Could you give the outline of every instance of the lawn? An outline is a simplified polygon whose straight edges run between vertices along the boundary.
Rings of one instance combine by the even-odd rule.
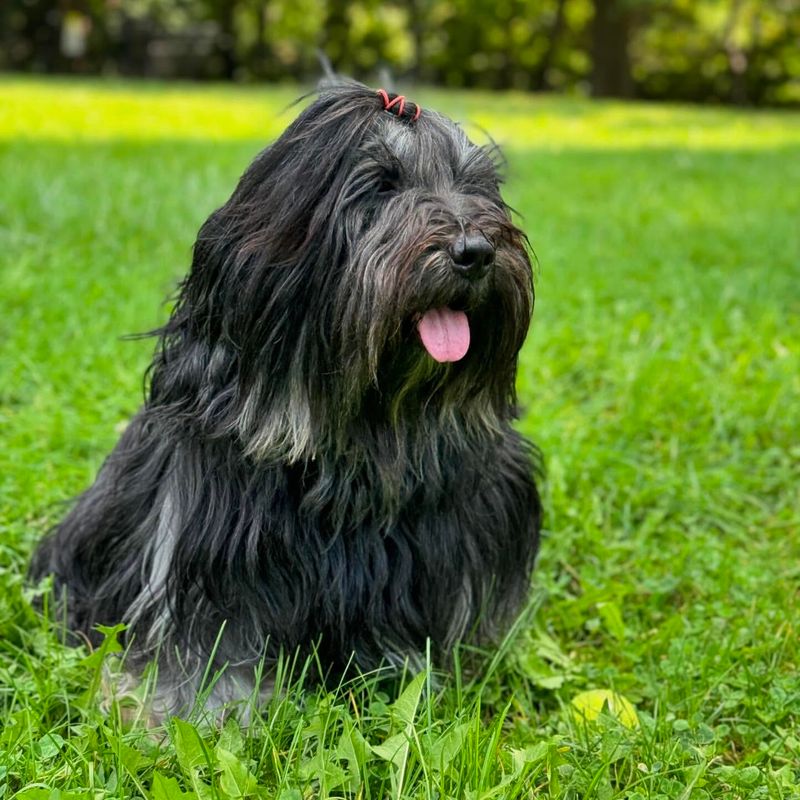
[[[499,651],[485,654],[480,673],[410,675],[399,698],[367,678],[330,693],[302,689],[289,663],[282,677],[285,687],[247,732],[231,721],[220,731],[177,719],[158,737],[97,707],[101,653],[62,647],[53,628],[31,610],[24,566],[35,541],[64,512],[62,503],[86,486],[142,397],[142,378],[153,342],[120,337],[155,327],[167,314],[164,300],[188,265],[193,237],[207,214],[225,200],[248,161],[291,120],[297,90],[0,79],[0,796],[1,800],[305,798],[798,798],[800,788],[800,115],[420,90],[418,99],[468,122],[479,140],[487,129],[508,154],[506,197],[522,216],[538,258],[536,314],[520,364],[521,429],[539,443],[547,459],[546,529],[527,614]],[[594,720],[581,715],[572,700],[590,689],[619,693]]]

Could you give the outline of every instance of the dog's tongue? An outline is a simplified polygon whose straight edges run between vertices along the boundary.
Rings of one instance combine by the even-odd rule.
[[[430,355],[438,362],[453,362],[462,359],[467,353],[470,343],[470,330],[467,315],[462,311],[455,311],[447,307],[435,309],[430,309],[421,317],[418,323],[418,331],[423,344]]]

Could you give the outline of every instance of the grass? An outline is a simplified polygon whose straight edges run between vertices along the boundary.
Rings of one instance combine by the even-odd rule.
[[[60,504],[86,486],[141,398],[141,378],[153,343],[118,338],[156,325],[164,316],[163,298],[187,267],[192,239],[205,215],[225,199],[247,162],[293,115],[285,109],[297,90],[0,80],[0,796],[1,800],[304,798],[793,798],[800,797],[800,435],[800,115],[424,91],[419,100],[490,130],[509,155],[507,198],[522,213],[540,262],[535,320],[520,367],[521,428],[541,445],[548,465],[546,534],[534,580],[529,615],[478,676],[410,675],[400,696],[365,678],[329,694],[301,690],[297,665],[285,664],[281,691],[246,732],[230,721],[221,731],[175,719],[160,739],[100,711],[95,694],[103,653],[61,647],[52,628],[32,611],[22,575],[34,541],[64,512]],[[636,719],[607,705],[595,720],[574,713],[572,700],[593,689],[615,691],[635,707]]]

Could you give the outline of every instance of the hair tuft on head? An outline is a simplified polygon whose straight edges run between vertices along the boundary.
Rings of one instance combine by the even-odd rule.
[[[415,122],[419,119],[422,110],[420,106],[410,101],[407,101],[404,95],[388,92],[384,89],[378,89],[377,93],[383,103],[384,110],[400,118],[411,122]]]

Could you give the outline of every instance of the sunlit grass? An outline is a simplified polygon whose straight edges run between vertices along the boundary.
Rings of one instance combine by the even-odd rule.
[[[272,89],[219,86],[208,88],[193,84],[109,84],[90,80],[45,83],[7,78],[0,80],[0,140],[14,138],[72,141],[88,141],[181,139],[195,141],[252,139],[262,141],[276,135],[294,117],[293,101],[312,90],[313,86]],[[693,149],[766,149],[800,143],[800,119],[794,114],[782,112],[741,113],[728,109],[647,104],[599,103],[507,92],[502,94],[446,92],[425,87],[407,92],[422,104],[444,110],[479,133],[481,127],[505,145],[530,146],[555,150],[574,147],[632,149],[670,147]]]
[[[245,736],[230,724],[220,735],[174,723],[164,741],[103,716],[86,692],[100,667],[85,651],[61,647],[49,627],[31,612],[21,577],[32,545],[63,511],[58,504],[86,486],[141,398],[141,380],[153,343],[119,339],[164,320],[163,299],[186,269],[195,232],[208,213],[226,199],[246,164],[294,115],[285,109],[300,90],[3,79],[0,87],[0,799],[89,798],[385,798],[794,798],[799,783],[800,506],[800,115],[422,91],[419,102],[481,125],[507,147],[507,199],[520,212],[538,257],[537,310],[520,366],[521,428],[540,443],[547,459],[547,531],[533,585],[533,614],[477,684],[468,675],[412,682],[400,701],[369,680],[325,696],[289,685]],[[585,725],[568,708],[583,690],[617,690],[635,706],[639,724],[629,728],[608,715]]]

